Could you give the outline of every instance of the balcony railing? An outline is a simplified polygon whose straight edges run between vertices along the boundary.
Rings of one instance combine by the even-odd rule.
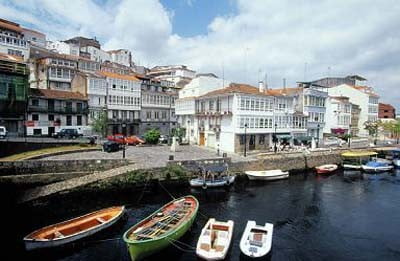
[[[28,112],[47,112],[52,113],[79,114],[88,114],[89,112],[88,108],[74,108],[70,107],[52,106],[39,106],[29,105],[28,108]]]

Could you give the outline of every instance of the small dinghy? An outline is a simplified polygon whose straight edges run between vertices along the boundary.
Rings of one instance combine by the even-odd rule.
[[[270,252],[272,244],[273,224],[267,223],[263,226],[257,225],[255,221],[248,221],[240,242],[240,248],[242,253],[249,257],[255,258],[262,257],[266,255]]]
[[[230,246],[233,234],[234,222],[230,220],[226,222],[222,221],[217,221],[213,218],[210,218],[202,230],[197,244],[196,253],[198,256],[206,260],[223,260],[226,256]]]
[[[325,174],[330,173],[338,169],[338,166],[335,164],[325,164],[327,165],[323,165],[316,167],[314,168],[316,168],[316,172],[319,174]]]
[[[189,182],[191,187],[200,187],[204,189],[216,187],[221,187],[228,186],[232,185],[235,181],[236,175],[230,175],[226,166],[217,165],[219,166],[211,166],[200,168],[198,173],[198,177],[190,180]]]
[[[25,248],[29,250],[41,248],[45,248],[59,246],[91,235],[112,225],[121,218],[125,210],[125,206],[117,206],[100,210],[75,218],[39,229],[24,237]]]
[[[276,169],[276,170],[256,171],[245,171],[245,173],[251,181],[252,180],[272,180],[285,179],[289,177],[289,172],[283,172],[282,170]]]

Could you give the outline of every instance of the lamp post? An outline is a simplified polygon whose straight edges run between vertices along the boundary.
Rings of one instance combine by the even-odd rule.
[[[126,142],[126,123],[124,123],[122,124],[123,132],[123,159],[125,159]]]
[[[274,128],[275,126],[274,135],[274,153],[277,153],[277,139],[276,135],[277,125],[275,122]]]
[[[318,149],[319,145],[319,138],[320,140],[319,136],[320,128],[320,124],[318,124],[317,127],[317,146],[316,146]]]
[[[246,123],[244,126],[244,157],[246,157],[247,140],[246,130],[248,126]]]

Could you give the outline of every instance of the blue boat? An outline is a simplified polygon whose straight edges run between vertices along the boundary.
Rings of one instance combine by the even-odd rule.
[[[392,166],[390,161],[384,160],[371,160],[373,161],[369,161],[364,165],[362,165],[362,169],[367,172],[380,172],[389,171],[393,169],[393,166]]]

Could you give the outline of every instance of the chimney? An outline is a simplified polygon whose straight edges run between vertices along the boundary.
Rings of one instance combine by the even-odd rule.
[[[261,93],[265,92],[265,86],[263,81],[259,81],[259,92],[263,92]]]
[[[287,79],[283,78],[283,88],[286,89],[286,80]]]

